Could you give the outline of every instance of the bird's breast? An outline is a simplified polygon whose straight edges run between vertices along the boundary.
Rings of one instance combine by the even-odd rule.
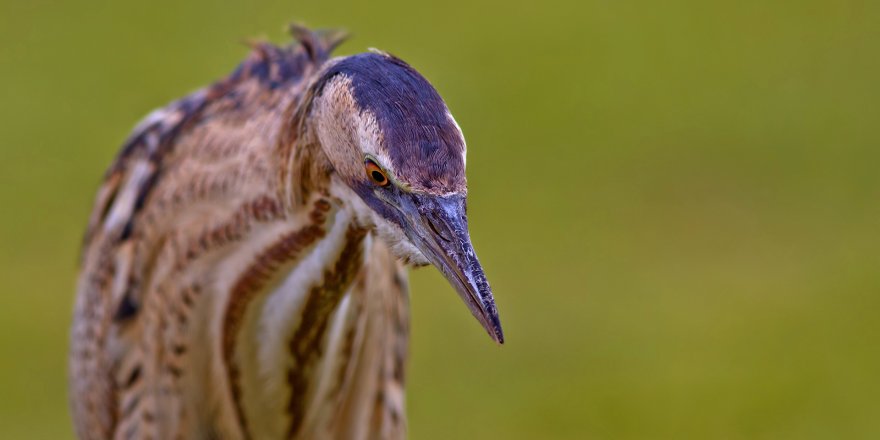
[[[349,212],[327,198],[317,198],[305,211],[294,216],[290,221],[265,227],[216,267],[215,278],[217,297],[212,325],[215,340],[220,342],[213,365],[223,366],[216,371],[224,387],[231,419],[237,421],[244,437],[271,438],[292,434],[305,418],[309,400],[314,398],[321,376],[321,366],[328,362],[331,329],[342,325],[337,323],[341,304],[363,265],[367,232],[355,224]]]

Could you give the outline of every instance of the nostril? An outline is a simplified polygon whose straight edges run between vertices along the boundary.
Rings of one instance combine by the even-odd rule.
[[[428,218],[427,222],[432,231],[443,240],[450,243],[450,239],[447,238],[440,232],[432,219]]]

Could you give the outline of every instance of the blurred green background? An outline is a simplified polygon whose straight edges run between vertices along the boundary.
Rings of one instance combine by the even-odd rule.
[[[444,96],[468,137],[471,231],[496,294],[509,343],[496,348],[434,268],[413,272],[413,332],[408,404],[411,438],[584,438],[617,439],[666,438],[880,438],[880,176],[880,2],[835,0],[706,2],[691,0],[488,2],[455,0],[427,3],[397,0],[362,2],[223,1],[81,2],[2,0],[0,10],[0,439],[70,438],[66,393],[67,336],[80,238],[100,176],[135,122],[150,110],[230,72],[247,51],[240,41],[257,35],[284,42],[283,24],[295,19],[316,27],[347,27],[355,36],[338,53],[349,54],[374,46],[399,55],[424,73]]]

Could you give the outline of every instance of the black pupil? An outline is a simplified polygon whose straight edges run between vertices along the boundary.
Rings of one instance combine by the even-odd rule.
[[[385,177],[384,176],[381,172],[375,170],[371,172],[372,179],[373,178],[376,182],[381,183],[385,181]]]

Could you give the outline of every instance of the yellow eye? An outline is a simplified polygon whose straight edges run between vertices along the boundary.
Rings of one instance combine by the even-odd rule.
[[[389,180],[385,174],[379,166],[372,160],[368,158],[365,161],[365,169],[368,176],[376,185],[381,186],[385,186],[389,184]]]

